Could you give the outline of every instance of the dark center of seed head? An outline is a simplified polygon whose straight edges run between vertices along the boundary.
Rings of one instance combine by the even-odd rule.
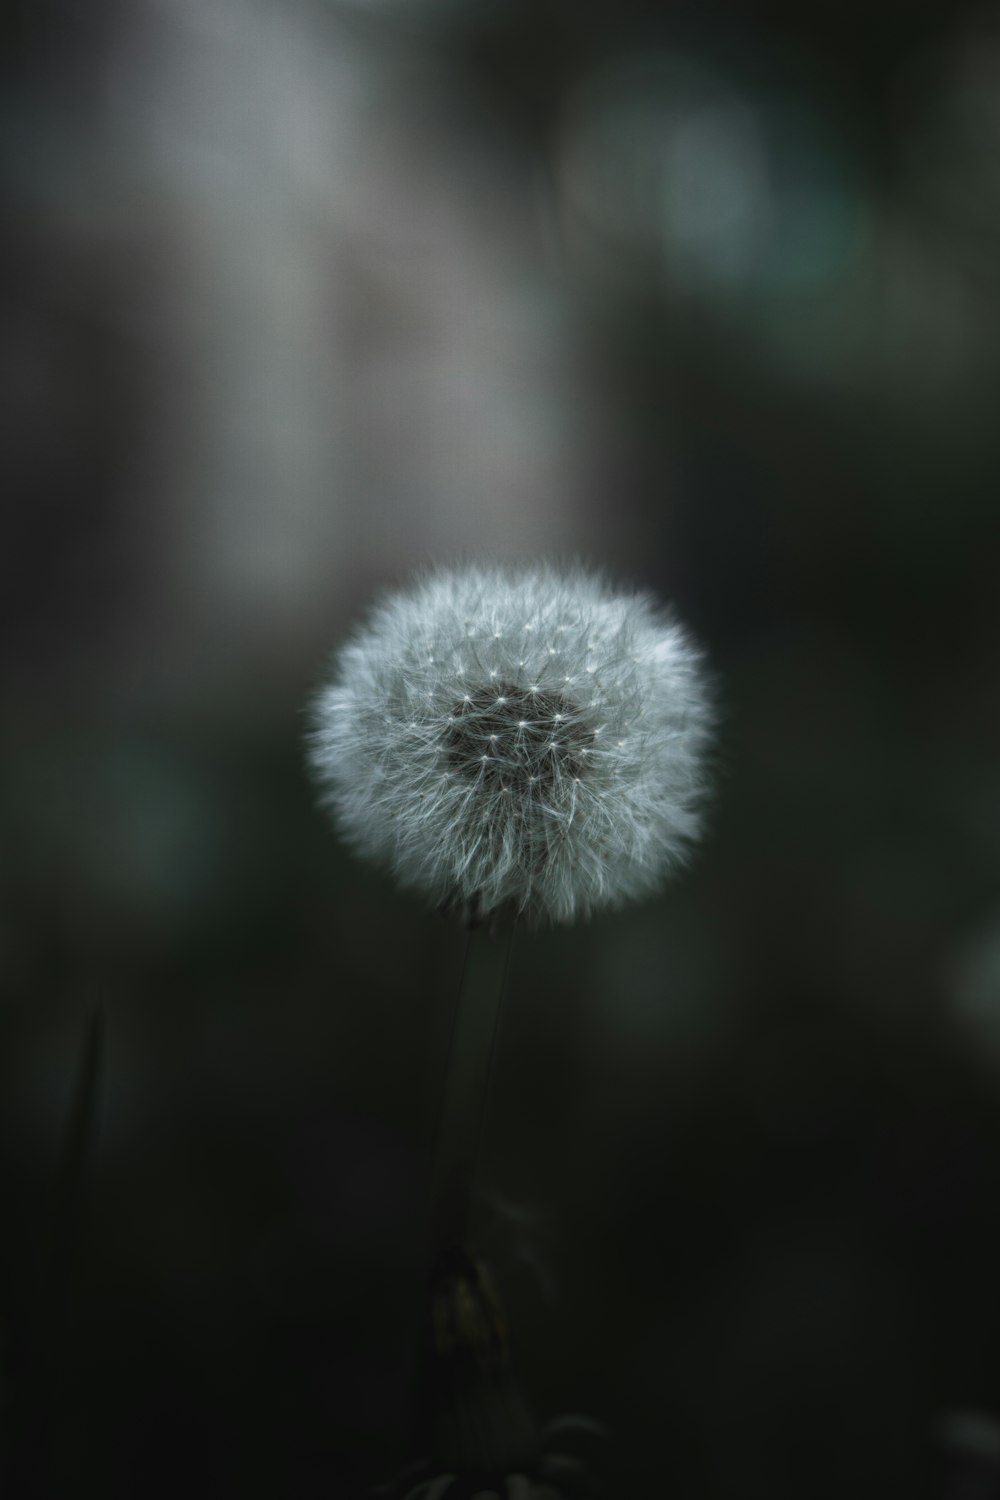
[[[445,752],[450,765],[474,781],[485,776],[501,785],[519,788],[529,785],[532,777],[544,787],[561,777],[577,778],[586,774],[589,749],[594,741],[594,733],[583,721],[578,705],[558,691],[534,691],[507,683],[499,682],[473,690],[454,705],[445,736]]]

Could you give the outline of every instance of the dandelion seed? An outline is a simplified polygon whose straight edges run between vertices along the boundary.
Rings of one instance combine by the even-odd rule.
[[[472,903],[481,914],[511,906],[530,920],[567,920],[650,893],[685,860],[699,831],[705,790],[704,762],[713,720],[699,652],[680,625],[645,596],[616,594],[601,578],[542,567],[512,572],[487,567],[435,572],[380,603],[337,657],[333,680],[315,700],[308,755],[324,802],[356,849],[389,865],[405,885],[423,890],[439,902]],[[536,632],[548,657],[559,654],[569,669],[559,684],[531,681],[506,644],[518,630]],[[579,698],[572,684],[587,670],[587,693]],[[600,800],[600,819],[586,814]],[[618,748],[611,756],[602,730]]]

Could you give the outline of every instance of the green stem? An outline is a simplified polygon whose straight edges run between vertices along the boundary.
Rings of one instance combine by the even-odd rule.
[[[513,923],[497,941],[483,928],[470,932],[460,995],[453,1022],[434,1156],[431,1191],[434,1251],[462,1243],[467,1229],[472,1190],[485,1134],[486,1115],[504,993],[509,974],[514,928]]]

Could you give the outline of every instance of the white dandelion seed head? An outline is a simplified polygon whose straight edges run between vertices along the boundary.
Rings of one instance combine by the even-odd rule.
[[[333,680],[315,699],[308,755],[323,798],[342,833],[358,851],[389,865],[404,885],[424,891],[438,902],[468,905],[483,914],[510,906],[530,921],[565,921],[651,893],[685,860],[699,831],[705,788],[704,763],[713,717],[699,651],[682,628],[646,595],[616,593],[600,576],[542,566],[512,571],[487,566],[436,571],[381,601],[336,657]]]

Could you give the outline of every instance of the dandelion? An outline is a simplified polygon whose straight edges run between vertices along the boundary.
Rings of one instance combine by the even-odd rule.
[[[542,566],[511,571],[489,566],[433,571],[379,603],[336,657],[332,680],[315,699],[308,753],[324,799],[341,831],[358,851],[389,866],[404,884],[477,917],[509,911],[531,922],[564,921],[650,893],[685,860],[700,828],[712,715],[700,652],[674,618],[643,594],[616,592],[599,576]],[[505,1317],[486,1265],[465,1248],[514,929],[509,923],[505,952],[469,942],[453,1020],[433,1154],[428,1221],[431,1341],[425,1372],[427,1455],[399,1474],[385,1493],[417,1500],[476,1494],[553,1500],[593,1492],[586,1465],[565,1440],[598,1425],[573,1417],[539,1430],[523,1403],[508,1360]]]
[[[644,594],[616,592],[599,576],[542,566],[512,571],[487,566],[435,571],[381,602],[338,656],[333,680],[316,698],[308,753],[326,805],[355,849],[389,866],[404,885],[481,916],[508,908],[531,922],[565,921],[651,893],[685,860],[700,830],[705,755],[713,719],[699,652],[679,623]]]

